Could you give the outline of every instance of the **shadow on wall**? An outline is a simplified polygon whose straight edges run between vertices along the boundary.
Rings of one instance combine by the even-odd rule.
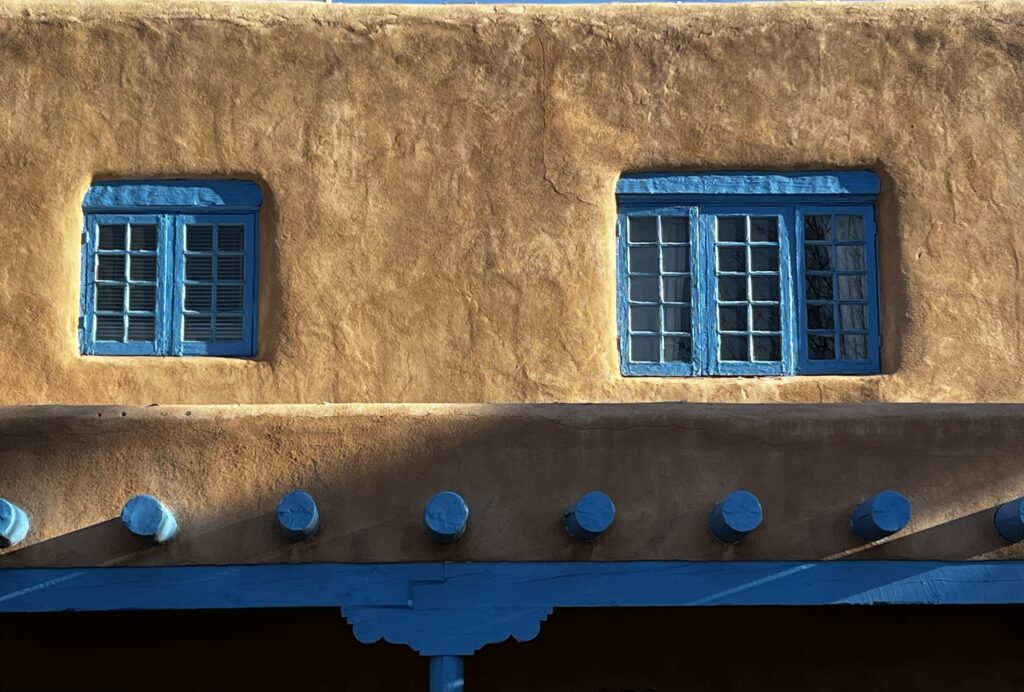
[[[234,564],[272,562],[346,562],[470,560],[800,560],[850,557],[938,560],[1024,556],[1021,547],[1002,544],[991,525],[994,506],[1024,494],[1024,472],[1015,452],[1024,446],[1024,405],[728,405],[632,404],[614,405],[299,407],[244,411],[229,408],[55,409],[0,420],[5,496],[28,510],[33,522],[28,542],[5,552],[2,567],[120,564]],[[867,547],[850,532],[849,515],[856,503],[887,488],[901,491],[913,502],[914,519],[904,532]],[[152,493],[174,509],[182,532],[167,544],[148,548],[126,533],[116,519],[124,502],[136,493]],[[764,509],[764,524],[739,544],[720,544],[707,531],[707,516],[718,500],[739,487],[757,494]],[[437,547],[426,538],[421,519],[423,505],[432,494],[446,488],[460,492],[470,504],[469,528],[457,544]],[[597,541],[583,544],[566,535],[561,513],[586,491],[606,491],[618,506],[614,525]],[[279,531],[273,511],[280,496],[301,487],[315,496],[321,513],[321,532],[307,543],[291,543]]]

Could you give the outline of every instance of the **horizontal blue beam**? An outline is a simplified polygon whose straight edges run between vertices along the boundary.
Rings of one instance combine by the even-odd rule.
[[[257,210],[262,202],[262,193],[257,183],[240,180],[118,180],[95,182],[86,192],[82,207],[88,212],[158,209],[165,210],[192,209],[199,208],[208,209]]]
[[[772,172],[737,171],[700,173],[628,173],[621,176],[616,187],[617,194],[721,195],[873,195],[880,191],[880,179],[874,172],[860,170],[856,171]]]
[[[1024,604],[1024,561],[976,561],[966,562],[853,560],[816,562],[774,561],[505,562],[356,564],[338,563],[149,567],[96,567],[53,569],[0,569],[0,612],[100,611],[134,609],[264,608],[339,606],[345,608],[377,607],[428,610],[451,608],[522,608],[642,606],[897,604]]]

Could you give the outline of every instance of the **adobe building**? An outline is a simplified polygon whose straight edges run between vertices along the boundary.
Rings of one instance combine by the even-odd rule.
[[[574,6],[353,6],[310,3],[0,1],[0,541],[0,690],[62,689],[548,690],[1020,690],[1024,685],[1018,622],[1024,597],[1024,291],[1024,2],[697,4]]]

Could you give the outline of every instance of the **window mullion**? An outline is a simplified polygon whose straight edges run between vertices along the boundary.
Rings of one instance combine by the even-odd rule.
[[[178,215],[167,215],[162,217],[165,225],[165,250],[164,288],[162,292],[164,313],[163,330],[166,352],[170,355],[181,355],[180,332],[181,306],[182,302],[181,289],[183,282],[181,257],[183,250]]]
[[[796,253],[800,246],[797,235],[796,205],[782,207],[782,227],[779,234],[780,252],[780,284],[781,298],[780,313],[784,315],[783,330],[783,374],[794,374],[798,371],[800,337],[799,322],[799,312],[803,303],[796,268]]]
[[[698,366],[700,375],[710,375],[714,373],[717,361],[714,345],[715,319],[714,309],[715,277],[713,216],[702,213],[698,207],[698,259],[700,264],[698,273],[700,285],[696,308],[698,313],[698,329],[700,330],[701,356]]]

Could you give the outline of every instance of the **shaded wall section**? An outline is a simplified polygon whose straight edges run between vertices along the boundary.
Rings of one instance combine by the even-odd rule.
[[[1024,110],[1024,7],[1016,2],[510,7],[356,7],[307,3],[56,3],[0,2],[0,197],[0,360],[0,403],[224,403],[614,401],[1021,401],[1024,394],[1020,276]],[[884,341],[883,374],[876,377],[653,379],[620,377],[615,334],[614,185],[622,170],[801,170],[868,168],[883,176],[878,208]],[[76,341],[82,195],[94,178],[171,177],[247,177],[263,185],[259,354],[254,360],[80,358]]]
[[[4,496],[29,511],[33,524],[28,539],[0,556],[1,567],[142,564],[223,564],[277,562],[392,562],[458,560],[613,560],[822,559],[838,557],[885,559],[1023,558],[1024,545],[1006,545],[993,531],[993,508],[1024,493],[1024,471],[1018,458],[1024,443],[1024,407],[1016,405],[728,405],[626,404],[620,405],[386,405],[287,407],[8,408],[0,413],[0,483]],[[915,509],[910,527],[882,544],[864,546],[849,530],[849,513],[859,501],[890,487],[908,495]],[[713,505],[737,487],[757,493],[764,508],[765,524],[741,543],[729,546],[713,540],[705,525]],[[157,495],[175,511],[182,532],[166,545],[145,547],[117,519],[124,501],[141,491]],[[616,523],[596,543],[580,544],[561,527],[562,512],[587,490],[608,491],[617,505]],[[444,488],[460,492],[470,504],[469,529],[453,546],[436,546],[426,538],[421,517],[425,500]],[[310,490],[320,505],[321,532],[308,543],[292,544],[278,530],[273,510],[280,496],[298,486]]]
[[[548,690],[555,692],[742,692],[752,688],[809,692],[860,692],[866,689],[897,689],[909,692],[1010,692],[1024,688],[1024,665],[1019,656],[1020,607],[872,607],[557,610],[533,642],[491,645],[466,661],[466,689],[495,691]],[[317,610],[153,612],[0,616],[0,628],[20,636],[5,639],[6,661],[0,680],[10,692],[74,689],[135,690],[142,679],[152,691],[247,689],[256,692],[282,689],[394,691],[426,689],[427,662],[403,646],[358,644],[334,609]],[[159,673],[154,675],[154,655],[159,653]],[[53,651],[59,651],[61,665],[53,665]]]

